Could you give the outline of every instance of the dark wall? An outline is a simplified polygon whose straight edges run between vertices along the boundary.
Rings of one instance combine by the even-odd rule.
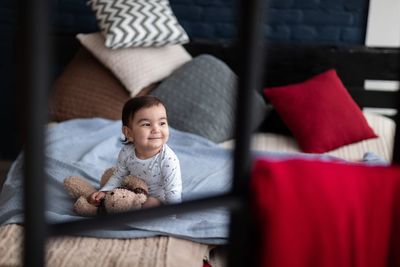
[[[287,42],[338,44],[364,44],[368,4],[368,0],[272,0],[266,2],[266,20],[264,26],[264,33],[267,39],[272,41]],[[0,78],[1,82],[0,97],[0,123],[2,127],[2,135],[0,139],[0,159],[15,157],[19,151],[20,145],[18,127],[14,117],[21,96],[17,96],[15,88],[16,79],[22,78],[15,71],[15,58],[18,53],[18,45],[15,41],[16,17],[16,0],[0,0]],[[236,1],[232,0],[170,0],[171,5],[178,19],[191,38],[222,39],[234,39],[236,35],[237,14],[236,9]],[[58,34],[71,34],[97,31],[96,20],[85,0],[50,0],[52,13],[51,22],[52,32]],[[61,70],[57,68],[56,73]]]
[[[364,44],[368,5],[368,0],[272,0],[265,3],[267,9],[264,30],[265,35],[268,40],[294,42],[341,43]],[[234,0],[171,0],[171,4],[182,25],[188,32],[190,36],[195,37],[232,39],[236,33],[235,23],[237,18]],[[187,5],[192,2],[192,6]]]
[[[0,150],[0,159],[14,157],[18,146],[17,143],[16,133],[18,132],[14,116],[16,112],[15,105],[16,107],[15,76],[15,40],[15,28],[16,22],[15,1],[11,0],[1,0],[0,5],[0,82],[0,121],[1,127]]]

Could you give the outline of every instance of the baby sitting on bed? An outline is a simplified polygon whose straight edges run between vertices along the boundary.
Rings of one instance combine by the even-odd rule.
[[[141,96],[132,98],[125,103],[122,113],[122,131],[125,137],[123,141],[124,145],[119,154],[115,172],[104,186],[98,191],[93,193],[88,197],[88,201],[92,204],[99,205],[105,196],[107,191],[120,186],[123,176],[132,175],[141,178],[146,182],[149,188],[149,197],[142,207],[148,207],[171,203],[177,203],[181,201],[182,186],[180,166],[179,161],[176,155],[166,143],[169,137],[169,130],[166,111],[164,104],[157,98],[153,96]]]

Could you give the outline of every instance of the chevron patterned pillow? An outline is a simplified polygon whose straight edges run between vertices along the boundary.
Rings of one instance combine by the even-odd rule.
[[[189,42],[189,37],[178,22],[171,8],[168,0],[109,0],[91,0],[89,3],[97,19],[99,28],[100,28],[105,38],[105,46],[113,49],[131,47],[163,46],[169,44],[183,44]]]

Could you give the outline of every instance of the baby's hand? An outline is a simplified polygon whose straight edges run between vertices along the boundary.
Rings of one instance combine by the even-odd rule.
[[[148,197],[148,198],[145,203],[143,203],[142,207],[145,208],[153,207],[161,205],[162,203],[159,199],[152,197]]]
[[[89,203],[96,206],[100,205],[101,200],[105,198],[106,193],[102,191],[99,191],[92,193],[87,199]]]

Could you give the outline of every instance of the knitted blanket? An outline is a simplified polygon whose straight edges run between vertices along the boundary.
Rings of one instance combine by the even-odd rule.
[[[47,242],[45,258],[46,266],[52,266],[77,267],[82,266],[86,267],[97,266],[119,266],[142,267],[176,267],[201,266],[203,258],[208,254],[209,246],[207,245],[177,238],[164,236],[160,237],[141,238],[133,239],[114,239],[66,236],[62,237],[52,238]],[[0,227],[0,266],[22,266],[23,230],[22,226],[15,224],[9,224]]]

